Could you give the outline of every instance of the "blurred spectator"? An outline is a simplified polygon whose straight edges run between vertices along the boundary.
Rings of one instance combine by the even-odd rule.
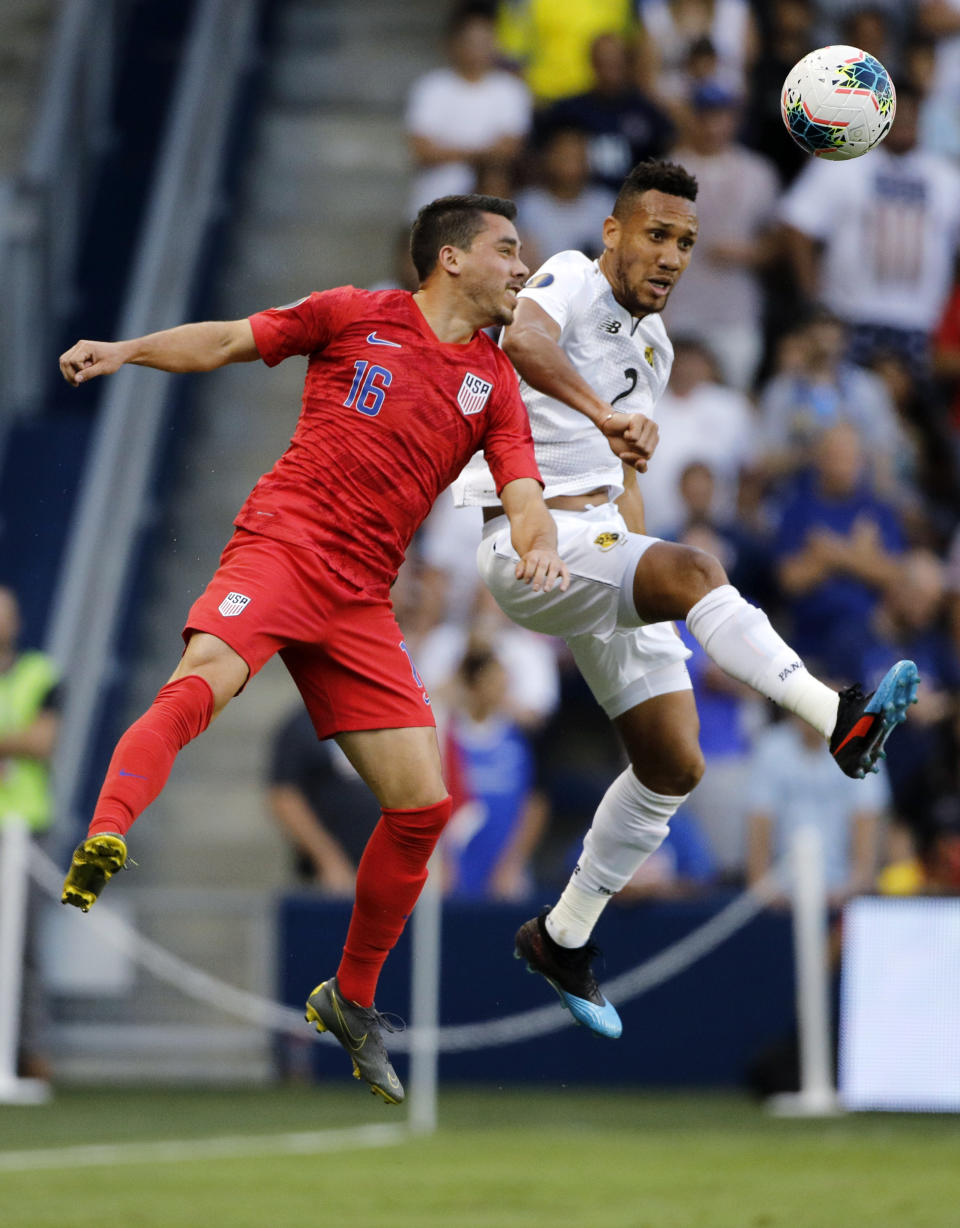
[[[928,376],[930,339],[948,298],[960,225],[960,171],[945,159],[917,148],[918,97],[908,85],[899,89],[896,119],[885,141],[868,156],[841,165],[813,158],[785,196],[782,213],[796,280],[804,295],[827,304],[851,326],[851,359],[866,364],[876,352],[889,348],[904,357],[917,377]]]
[[[917,22],[919,33],[928,37],[931,41],[927,54],[920,52],[921,62],[912,64],[910,74],[913,84],[919,87],[924,98],[922,124],[922,142],[925,147],[955,157],[960,156],[960,0],[917,0]]]
[[[780,112],[780,102],[784,80],[797,61],[818,45],[816,33],[817,15],[814,0],[773,0],[756,8],[760,31],[761,50],[749,75],[747,102],[745,108],[745,142],[771,159],[784,183],[790,183],[809,157],[786,134]]]
[[[901,59],[902,66],[897,78],[899,85],[906,84],[916,92],[919,99],[918,144],[922,149],[947,156],[955,161],[960,154],[960,107],[955,97],[960,91],[956,89],[944,92],[936,87],[936,66],[937,47],[936,40],[915,31],[905,46]]]
[[[890,11],[881,4],[859,4],[847,13],[841,24],[840,43],[867,51],[881,62],[895,81],[900,79],[900,67],[903,44],[900,30]]]
[[[616,193],[633,166],[641,161],[665,155],[673,144],[673,125],[666,113],[633,85],[629,49],[624,39],[614,33],[603,33],[594,40],[590,50],[594,79],[591,89],[584,93],[560,99],[544,111],[541,122],[544,127],[575,127],[586,133],[591,182]]]
[[[903,833],[910,843],[889,860],[878,876],[877,888],[882,894],[897,895],[927,894],[932,895],[960,895],[960,800],[955,796],[944,797],[934,808],[928,829],[921,834]]]
[[[822,739],[799,719],[789,716],[759,734],[747,783],[748,822],[748,882],[755,883],[789,852],[794,834],[802,827],[813,827],[822,840],[826,886],[831,907],[837,907],[852,896],[872,890],[875,879],[881,822],[889,803],[889,792],[884,774],[868,774],[862,781],[847,777],[838,778],[828,757],[822,754]],[[781,885],[785,897],[789,880],[783,875]]]
[[[746,78],[758,50],[758,33],[749,0],[639,0],[639,16],[643,31],[640,47],[640,84],[646,91],[669,107],[683,101],[689,92],[688,64],[691,47],[707,39],[717,55],[715,83],[740,96],[745,90]]]
[[[850,654],[859,653],[859,667],[855,672],[867,691],[873,689],[885,673],[891,654],[916,662],[923,682],[916,703],[896,742],[891,744],[887,766],[897,815],[908,822],[914,830],[922,830],[943,786],[933,766],[950,736],[952,722],[956,719],[960,694],[960,657],[944,626],[946,570],[940,559],[927,549],[914,549],[901,556],[893,577],[866,626],[850,628]]]
[[[597,36],[608,33],[615,34],[632,44],[636,36],[635,0],[543,0],[500,0],[497,31],[501,48],[520,68],[538,103],[544,104],[589,90],[592,84],[591,48]]]
[[[505,704],[511,719],[527,730],[537,729],[551,717],[559,702],[559,681],[555,644],[550,638],[524,629],[511,622],[498,606],[485,586],[481,585],[476,589],[476,603],[468,621],[456,622],[448,620],[433,627],[416,645],[416,660],[422,676],[430,680],[431,694],[442,701],[456,684],[456,671],[473,637],[480,637],[494,646],[497,657],[506,670],[508,683]],[[476,543],[474,539],[470,557],[475,560]]]
[[[15,817],[25,823],[36,840],[50,828],[53,818],[50,766],[59,728],[60,691],[57,667],[50,658],[40,651],[19,651],[21,624],[18,599],[11,589],[0,586],[0,828]],[[32,891],[29,898],[25,944],[18,1063],[19,1073],[24,1077],[48,1078],[51,1070],[46,1050],[48,1021],[36,950],[36,916],[39,902]]]
[[[955,280],[933,340],[933,371],[947,400],[947,419],[951,443],[956,456],[960,461],[960,280]]]
[[[671,818],[668,836],[662,845],[650,856],[615,897],[618,903],[625,904],[648,900],[663,900],[686,899],[705,891],[717,882],[718,868],[710,844],[701,829],[697,817],[684,806]],[[576,850],[578,855],[582,846],[578,844]]]
[[[357,864],[380,816],[379,803],[334,740],[318,740],[307,711],[300,707],[278,727],[273,736],[266,805],[290,843],[294,854],[295,875],[299,881],[316,885],[325,893],[352,898]]]
[[[546,133],[539,154],[539,183],[516,193],[517,228],[523,243],[523,259],[534,270],[545,260],[559,251],[578,250],[594,258],[603,251],[601,236],[604,221],[613,208],[616,193],[607,188],[590,185],[587,138],[580,129],[554,128]]]
[[[477,570],[476,553],[482,530],[482,514],[479,508],[455,508],[449,488],[441,494],[427,518],[417,539],[420,568],[420,590],[415,621],[410,625],[416,628],[413,636],[419,640],[434,627],[446,622],[464,626],[474,617],[483,587]]]
[[[665,321],[682,321],[683,330],[699,334],[713,349],[729,383],[742,390],[751,388],[763,350],[763,288],[758,274],[773,256],[772,231],[779,185],[775,168],[767,158],[735,141],[741,110],[739,98],[718,84],[701,86],[693,96],[694,121],[686,141],[672,156],[698,180],[697,210],[701,233],[693,261],[672,294]]]
[[[511,720],[507,701],[508,673],[491,645],[474,637],[458,665],[453,707],[449,710],[443,739],[445,771],[453,801],[453,814],[442,839],[446,891],[463,898],[522,899],[531,892],[530,858],[544,832],[547,803],[534,789],[534,762],[530,745],[523,731]]]
[[[854,426],[842,422],[823,432],[815,446],[813,467],[798,478],[793,491],[780,508],[781,521],[774,545],[777,574],[791,620],[791,642],[802,657],[819,661],[828,673],[852,682],[857,664],[849,656],[849,635],[866,626],[882,590],[897,577],[898,560],[904,545],[900,522],[892,506],[872,493],[866,480],[861,440]]]
[[[713,512],[722,519],[731,519],[735,511],[737,483],[740,470],[751,463],[754,451],[755,422],[752,408],[746,397],[723,384],[710,350],[696,337],[678,337],[674,343],[675,359],[668,387],[659,402],[656,415],[661,431],[656,453],[645,474],[639,475],[639,486],[644,502],[647,532],[659,537],[677,528],[685,516],[679,481],[684,470],[693,460],[708,463],[715,482]]]
[[[445,47],[451,67],[431,70],[414,83],[409,98],[406,121],[412,155],[418,170],[412,185],[409,212],[412,217],[423,204],[440,196],[478,191],[503,196],[511,195],[512,169],[531,123],[531,101],[525,85],[513,75],[496,67],[495,24],[487,6],[468,3],[456,8],[449,22]]]
[[[770,573],[770,552],[766,539],[754,532],[743,517],[733,512],[726,516],[718,512],[715,495],[716,485],[713,471],[709,464],[701,461],[693,461],[684,468],[680,476],[679,486],[683,509],[682,521],[664,537],[710,553],[721,562],[732,584],[752,602],[766,609],[772,607],[776,596]]]
[[[767,477],[778,479],[811,464],[814,445],[825,430],[840,421],[850,422],[869,445],[871,471],[878,488],[891,495],[897,483],[898,467],[908,444],[898,425],[896,412],[884,382],[878,375],[852,363],[847,358],[848,326],[830,310],[816,306],[791,330],[796,341],[789,369],[774,374],[762,391],[760,399],[762,466]]]

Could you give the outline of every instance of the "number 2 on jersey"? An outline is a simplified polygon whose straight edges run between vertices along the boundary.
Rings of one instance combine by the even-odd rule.
[[[386,390],[392,382],[392,373],[387,369],[380,366],[371,364],[364,360],[357,360],[354,365],[355,371],[352,385],[344,403],[345,407],[355,407],[359,412],[371,417],[378,415],[382,407]]]
[[[625,368],[624,375],[629,382],[629,387],[622,391],[609,402],[611,406],[615,405],[617,401],[629,396],[636,387],[638,379],[638,371],[634,368]]]

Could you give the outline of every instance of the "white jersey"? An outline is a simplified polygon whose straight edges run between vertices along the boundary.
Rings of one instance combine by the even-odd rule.
[[[655,406],[668,382],[674,353],[660,316],[654,313],[638,320],[619,304],[598,264],[577,251],[566,251],[549,258],[519,294],[534,301],[562,328],[558,343],[584,380],[618,411],[654,417]],[[537,462],[545,485],[544,496],[584,493],[606,487],[611,500],[623,492],[622,466],[597,426],[583,414],[520,381],[520,390],[530,417]],[[499,501],[490,472],[478,453],[452,486],[456,506],[495,506]]]

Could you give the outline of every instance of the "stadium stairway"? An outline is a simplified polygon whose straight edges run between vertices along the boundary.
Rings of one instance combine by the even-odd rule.
[[[429,0],[312,3],[290,0],[280,8],[266,51],[261,98],[240,148],[245,161],[208,314],[230,319],[340,283],[367,285],[390,276],[394,235],[404,221],[408,168],[402,124],[405,94],[414,77],[437,62],[437,5]],[[110,887],[110,894],[127,901],[150,937],[223,979],[254,991],[273,994],[275,967],[268,941],[252,952],[250,926],[225,924],[223,909],[205,907],[220,888],[230,888],[256,901],[247,912],[257,922],[270,892],[289,884],[290,859],[264,808],[264,779],[271,730],[299,698],[281,664],[273,660],[199,741],[181,753],[167,788],[132,832],[130,848],[139,868]],[[159,515],[154,566],[142,569],[137,598],[138,624],[125,720],[138,716],[168,676],[180,651],[179,631],[190,604],[202,590],[231,531],[231,520],[257,477],[284,449],[296,422],[305,366],[292,359],[270,372],[261,363],[231,367],[193,381]],[[209,1024],[212,1014],[146,979],[121,1013],[134,1025],[165,1021],[185,1030]],[[208,1077],[265,1076],[270,1062],[266,1035],[227,1030],[224,1045],[199,1062]],[[137,1072],[168,1071],[169,1059],[160,1046],[138,1053]],[[343,935],[329,936],[318,975],[332,970]],[[115,1057],[124,1036],[111,1035]],[[78,1057],[68,1069],[88,1069]]]

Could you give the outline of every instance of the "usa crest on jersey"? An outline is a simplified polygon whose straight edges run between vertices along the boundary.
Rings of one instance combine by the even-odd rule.
[[[230,591],[218,607],[219,612],[225,617],[235,617],[242,613],[251,600],[249,596]]]
[[[457,400],[462,412],[466,415],[470,415],[480,412],[485,405],[493,388],[493,384],[472,373],[468,372],[465,376],[458,393]]]

